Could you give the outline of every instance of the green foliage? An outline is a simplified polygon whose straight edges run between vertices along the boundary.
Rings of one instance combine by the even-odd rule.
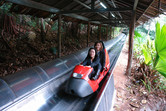
[[[166,60],[166,25],[162,25],[164,26],[162,28],[160,32],[160,25],[158,22],[156,25],[156,35],[155,42],[155,46],[157,53],[158,55],[159,53],[159,56],[162,60]]]
[[[139,32],[135,30],[134,33],[134,38],[142,37],[143,36],[139,33],[137,33]]]
[[[113,27],[115,28],[111,31],[114,31],[114,35],[111,36],[116,37],[120,32],[121,28],[119,27]],[[112,33],[113,35],[113,32]]]
[[[34,20],[30,20],[32,21],[27,21],[27,23],[30,27],[34,27],[34,29],[37,25],[36,21]]]
[[[153,70],[157,70],[159,73],[165,77],[166,77],[166,25],[163,25],[162,29],[160,29],[160,25],[157,21],[156,26],[156,34],[155,41],[151,40],[149,36],[146,37],[146,41],[142,42],[143,35],[142,37],[136,30],[135,33],[135,37],[134,37],[136,41],[135,48],[134,47],[135,53],[137,50],[137,54],[140,50],[137,49],[141,49],[141,51],[142,51],[139,56],[143,54],[144,60],[143,62],[148,65],[150,65],[150,66]]]
[[[154,38],[155,32],[154,31],[150,31],[149,34],[149,35],[152,41],[153,39],[154,41],[155,36]]]
[[[54,22],[54,23],[51,28],[52,31],[58,30],[58,22]]]
[[[160,25],[157,21],[156,26],[156,36],[155,41],[156,57],[154,63],[154,68],[161,74],[165,77],[166,77],[166,25],[163,25],[162,29],[160,29]]]
[[[56,55],[57,51],[56,47],[51,47],[50,50],[54,55],[55,53]]]
[[[151,60],[151,54],[146,44],[143,44],[142,47],[143,54],[144,56],[145,64],[149,64],[149,63]]]
[[[148,90],[150,93],[152,88],[152,87],[151,83],[146,75],[144,73],[144,75],[147,79],[146,78],[147,82],[146,84],[145,81],[141,80],[145,86]]]
[[[166,84],[166,77],[165,79],[162,75],[161,80],[161,85],[159,85],[159,88],[165,90],[166,92],[166,87],[165,82]]]
[[[138,59],[140,63],[140,67],[138,68],[142,69],[140,71],[142,74],[142,78],[141,76],[139,80],[141,80],[143,84],[149,92],[154,91],[157,89],[164,91],[166,90],[165,82],[166,82],[166,25],[163,25],[162,29],[161,27],[160,29],[160,25],[157,21],[156,26],[156,32],[155,41],[154,38],[151,36],[150,36],[145,33],[137,33],[140,31],[136,30],[135,32],[134,41],[134,50],[135,54]],[[165,81],[162,80],[163,77]],[[163,76],[160,76],[161,75]]]
[[[151,29],[151,26],[150,25],[152,24],[148,22],[144,24],[137,27],[136,29],[142,36],[146,36],[148,34],[152,40],[155,38],[155,30]],[[149,29],[146,27],[150,27]],[[149,35],[148,33],[149,31]]]
[[[81,24],[81,30],[85,29],[86,27],[86,25],[85,24]]]
[[[135,31],[134,34],[135,32],[134,39],[134,51],[135,55],[134,55],[140,62],[141,63],[145,62],[144,61],[144,59],[142,55],[143,55],[143,50],[142,52],[143,45],[141,44],[145,44],[146,40],[146,37],[143,36],[139,33],[138,32],[136,29]],[[146,47],[145,45],[144,47]],[[146,50],[145,48],[144,50]]]
[[[10,13],[9,13],[11,6],[12,8],[12,3],[5,3],[1,6],[0,7],[0,13],[2,13],[10,15]]]
[[[106,28],[105,27],[101,27],[101,33],[105,33],[106,32]]]
[[[161,59],[160,58],[155,68],[157,71],[165,77],[166,77],[166,62]]]

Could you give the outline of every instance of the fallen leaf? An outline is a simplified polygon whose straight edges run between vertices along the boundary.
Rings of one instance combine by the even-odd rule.
[[[145,104],[147,101],[146,100],[142,100],[141,103]]]
[[[145,91],[141,92],[144,94],[147,94],[147,92]]]
[[[137,108],[139,108],[139,105],[136,103],[130,103],[131,106]]]

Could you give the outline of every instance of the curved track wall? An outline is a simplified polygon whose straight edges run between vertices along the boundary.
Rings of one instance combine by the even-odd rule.
[[[126,36],[125,34],[122,34],[112,40],[105,42],[105,46],[109,54],[111,64],[112,64],[110,73],[106,80],[103,84],[98,93],[85,98],[84,99],[76,97],[72,97],[63,93],[64,92],[60,89],[63,89],[65,82],[69,77],[74,67],[82,61],[84,60],[87,54],[88,50],[88,48],[82,50],[68,56],[53,60],[43,64],[28,69],[14,74],[6,77],[2,79],[0,79],[0,110],[9,110],[16,111],[21,110],[19,111],[27,110],[29,111],[29,107],[32,111],[40,110],[42,111],[49,110],[63,110],[63,108],[67,108],[69,110],[77,110],[82,108],[82,110],[91,109],[96,110],[100,108],[101,107],[101,103],[100,102],[104,100],[98,98],[103,98],[103,94],[107,95],[108,96],[113,94],[108,94],[106,88],[109,90],[107,84],[112,84],[114,83],[109,81],[113,81],[113,76],[111,76],[111,73],[115,64],[117,59],[125,40]],[[93,104],[88,105],[89,101],[92,101],[92,97],[94,99]],[[80,106],[83,102],[87,103],[87,104]],[[109,88],[113,88],[112,90],[115,90],[114,89],[114,85]],[[78,107],[74,107],[75,105],[73,104],[77,104]],[[66,107],[63,105],[66,104]],[[64,101],[68,102],[64,103]],[[61,106],[62,103],[62,108]],[[57,109],[60,108],[62,109]]]

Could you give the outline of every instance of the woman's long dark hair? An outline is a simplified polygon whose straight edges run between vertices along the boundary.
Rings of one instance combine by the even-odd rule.
[[[93,49],[95,50],[95,56],[94,61],[96,59],[98,55],[97,54],[97,50],[95,48],[90,48],[88,51],[88,53],[87,58],[91,58],[90,55],[90,51]]]
[[[105,47],[104,43],[102,42],[104,41],[97,41],[96,43],[95,41],[94,47],[95,49],[95,47],[99,42],[102,46],[100,47],[102,47],[101,51],[104,51]]]

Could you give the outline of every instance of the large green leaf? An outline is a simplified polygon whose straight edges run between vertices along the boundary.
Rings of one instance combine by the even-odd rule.
[[[158,49],[158,52],[162,51],[165,47],[166,49],[166,25],[163,25],[162,30],[161,28],[160,38],[159,36],[157,43],[158,41],[157,45]]]
[[[155,68],[157,71],[165,77],[166,77],[166,62],[164,60],[160,59],[159,60]]]
[[[156,53],[154,62],[153,63],[153,67],[155,68],[159,60],[159,56],[158,53]]]
[[[158,71],[158,72],[166,78],[166,73]]]
[[[166,63],[166,48],[165,48],[163,49],[158,53],[160,58],[163,60],[165,60]],[[166,43],[165,42],[165,44],[166,44]]]
[[[157,21],[156,27],[156,31],[155,46],[156,50],[159,55],[160,58],[164,60],[166,57],[166,25],[162,25],[164,26],[162,28],[160,33],[160,25]]]
[[[151,60],[151,54],[149,50],[150,49],[148,49],[146,44],[145,43],[142,47],[142,49],[145,61],[145,64],[148,64]]]
[[[158,47],[157,46],[159,42],[158,43],[160,36],[160,25],[157,21],[156,26],[156,31],[155,44],[156,51],[158,52]]]

